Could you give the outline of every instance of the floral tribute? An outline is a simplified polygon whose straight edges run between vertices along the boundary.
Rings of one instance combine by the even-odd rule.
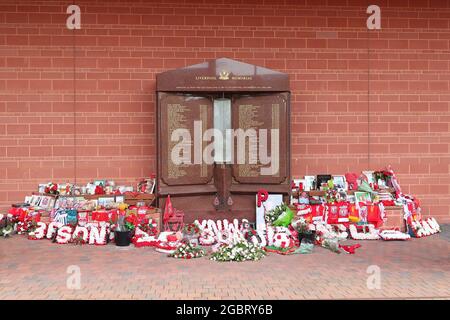
[[[249,228],[247,219],[243,219],[241,224],[236,218],[231,223],[227,219],[214,221],[212,220],[195,221],[194,223],[200,229],[199,243],[204,246],[208,246],[216,244],[228,244],[237,243],[245,240],[245,238],[248,234]],[[250,235],[250,238],[253,243],[258,243],[257,237]]]
[[[429,218],[425,220],[417,220],[411,219],[407,224],[410,236],[414,237],[419,238],[427,236],[441,232],[440,226],[439,225],[435,219],[436,218]]]
[[[148,223],[141,223],[135,228],[135,232],[132,240],[133,244],[137,247],[152,247],[158,245],[158,228],[157,223],[153,219],[149,219]]]
[[[168,256],[180,259],[189,259],[202,257],[206,255],[205,250],[200,247],[192,245],[191,243],[181,243],[173,253]]]
[[[254,244],[246,241],[242,241],[237,243],[228,245],[223,245],[219,247],[218,251],[212,253],[211,260],[223,262],[226,261],[235,261],[239,262],[246,261],[256,261],[261,259],[266,255],[265,251],[261,248]]]

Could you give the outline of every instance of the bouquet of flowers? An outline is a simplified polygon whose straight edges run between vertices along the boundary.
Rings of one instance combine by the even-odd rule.
[[[265,251],[252,243],[246,241],[242,241],[237,243],[228,245],[221,246],[218,251],[212,254],[211,260],[218,261],[236,261],[240,262],[245,261],[255,261],[259,260],[266,255]]]
[[[10,234],[12,234],[14,230],[14,223],[12,217],[11,218],[7,215],[0,214],[0,236],[5,237],[5,238],[10,236]]]
[[[139,224],[139,220],[137,216],[134,214],[130,214],[126,216],[124,225],[126,229],[131,231],[135,229],[135,227]]]
[[[197,258],[205,256],[205,251],[200,247],[195,246],[190,243],[182,243],[182,244],[178,246],[176,250],[171,254],[168,256],[181,259],[186,259]]]
[[[270,224],[270,225],[287,227],[291,222],[294,216],[294,214],[292,210],[285,204],[280,204],[282,205],[277,206],[271,210],[265,213],[265,218],[266,222]]]
[[[309,227],[309,222],[305,219],[302,217],[299,218],[299,219],[292,223],[293,226],[297,232],[303,234],[308,233],[310,232]]]
[[[340,253],[339,244],[339,240],[336,238],[324,238],[321,243],[322,247],[326,248],[334,252],[339,254]]]
[[[281,204],[270,210],[265,213],[265,219],[267,223],[271,224],[278,219],[278,218],[282,213],[286,211],[287,207],[287,205],[285,204]]]
[[[375,181],[377,182],[380,180],[384,181],[385,183],[385,185],[389,186],[391,183],[391,179],[392,179],[394,175],[393,170],[389,168],[385,168],[374,172]]]

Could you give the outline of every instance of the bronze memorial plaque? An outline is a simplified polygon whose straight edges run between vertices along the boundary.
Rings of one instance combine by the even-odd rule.
[[[169,185],[203,184],[209,182],[212,178],[212,165],[207,165],[199,155],[195,153],[194,143],[199,143],[201,146],[200,152],[206,147],[206,142],[202,140],[202,135],[204,131],[212,126],[212,103],[210,98],[194,95],[166,94],[161,94],[161,130],[159,138],[161,142],[161,159],[162,181]]]
[[[233,176],[236,181],[240,183],[263,183],[274,184],[283,182],[287,176],[286,168],[287,116],[287,98],[285,93],[278,94],[256,95],[237,95],[233,97],[233,127],[243,129],[245,140],[235,139],[235,159],[233,167]],[[245,158],[245,162],[238,161],[239,151],[244,153]]]

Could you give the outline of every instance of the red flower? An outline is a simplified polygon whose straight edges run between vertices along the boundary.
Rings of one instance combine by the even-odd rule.
[[[135,226],[137,226],[139,224],[139,220],[137,216],[133,215],[130,215],[126,217],[125,221],[130,223],[134,225]]]

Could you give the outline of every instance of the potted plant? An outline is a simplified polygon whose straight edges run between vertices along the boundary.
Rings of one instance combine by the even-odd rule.
[[[117,227],[114,232],[114,239],[117,247],[118,246],[129,246],[133,235],[133,231],[135,230],[135,223],[134,223],[137,218],[135,219],[134,220],[133,215],[126,216],[122,215],[119,215],[117,223]]]

